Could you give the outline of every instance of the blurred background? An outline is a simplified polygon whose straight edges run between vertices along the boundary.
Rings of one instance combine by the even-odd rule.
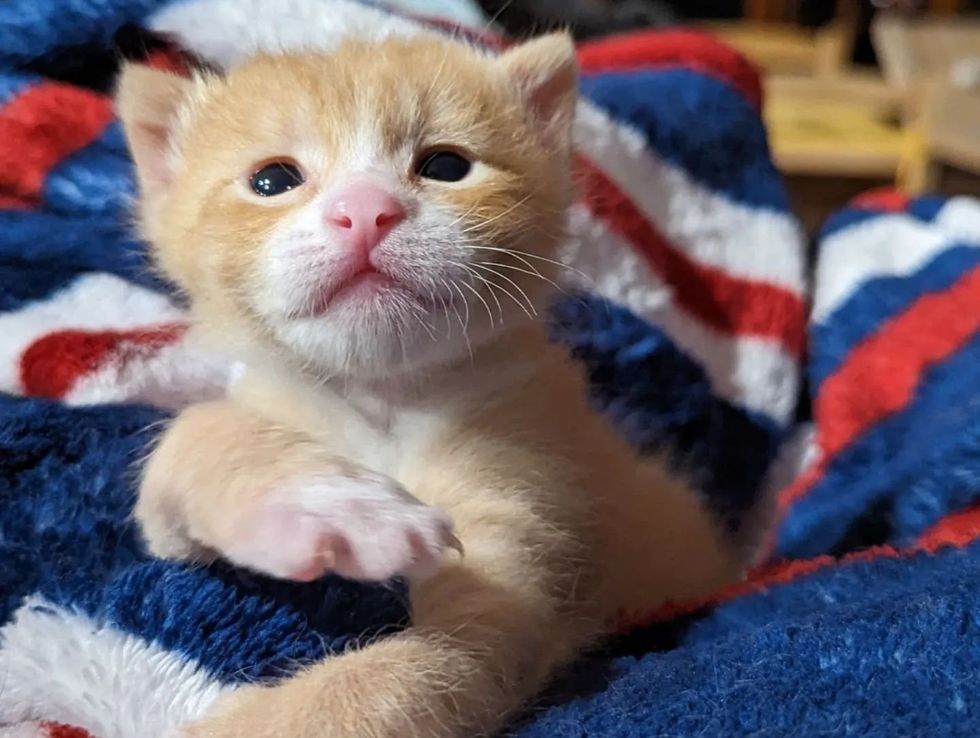
[[[829,214],[857,194],[872,187],[892,185],[912,195],[928,192],[980,195],[980,0],[482,0],[479,7],[513,35],[527,35],[554,26],[571,26],[581,39],[642,27],[701,26],[716,34],[754,61],[766,76],[766,116],[776,161],[786,175],[798,213],[811,231]],[[421,8],[435,9],[441,0],[413,0]]]

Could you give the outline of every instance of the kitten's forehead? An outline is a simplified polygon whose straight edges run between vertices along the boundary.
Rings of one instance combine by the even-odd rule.
[[[486,138],[514,108],[507,104],[507,89],[488,55],[457,42],[435,37],[386,41],[383,45],[350,41],[331,54],[295,54],[259,58],[236,69],[229,77],[218,107],[227,107],[228,118],[239,122],[239,132],[254,139],[311,138],[334,153],[339,152],[362,158],[373,153],[398,154],[404,149],[431,142],[425,138],[453,133],[462,145]]]

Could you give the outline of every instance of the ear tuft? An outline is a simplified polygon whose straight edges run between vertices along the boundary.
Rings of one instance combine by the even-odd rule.
[[[170,153],[182,106],[191,96],[196,84],[193,80],[138,64],[127,64],[123,68],[116,91],[116,105],[136,167],[144,199],[154,200],[165,192],[173,177]]]
[[[578,66],[575,46],[571,34],[559,32],[542,36],[509,49],[499,59],[509,76],[522,92],[533,115],[541,121],[552,134],[567,133],[574,117],[574,109],[578,94]]]

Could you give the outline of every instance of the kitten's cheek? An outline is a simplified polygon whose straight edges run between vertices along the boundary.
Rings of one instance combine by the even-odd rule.
[[[273,320],[289,320],[308,303],[310,298],[308,286],[313,276],[323,269],[322,265],[313,264],[309,259],[304,259],[286,252],[273,252],[265,257],[257,266],[258,278],[249,289],[252,305],[259,314]]]

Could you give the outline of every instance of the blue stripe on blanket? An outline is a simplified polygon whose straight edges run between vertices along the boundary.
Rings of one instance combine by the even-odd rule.
[[[96,142],[75,153],[57,165],[47,176],[42,194],[46,206],[57,213],[82,215],[103,212],[109,217],[127,223],[126,207],[133,199],[135,192],[133,167],[127,151],[124,135],[120,123],[114,120]]]
[[[80,217],[41,212],[0,210],[0,261],[11,279],[30,281],[37,288],[23,294],[14,282],[4,281],[2,296],[5,301],[4,311],[15,309],[27,301],[42,299],[70,281],[70,274],[97,271],[108,272],[150,288],[163,289],[162,284],[152,271],[143,245],[135,240],[123,218],[117,215]],[[47,289],[43,287],[50,276],[50,283]]]
[[[940,196],[927,196],[918,198],[909,203],[907,211],[921,220],[928,222],[933,221],[948,201],[947,198]]]
[[[657,155],[682,169],[696,181],[744,204],[788,212],[789,204],[784,187],[770,160],[765,129],[756,112],[738,91],[723,82],[691,70],[681,68],[587,75],[581,80],[583,94],[621,123],[631,126],[644,136]]]
[[[837,212],[830,216],[820,229],[819,241],[821,245],[829,238],[846,229],[885,216],[895,216],[900,215],[871,207],[859,207],[851,206]],[[945,197],[925,196],[909,201],[904,213],[924,223],[932,223],[948,201]]]
[[[0,75],[0,105],[4,105],[25,89],[40,82],[40,78],[35,75],[16,73],[4,73]]]
[[[0,26],[0,63],[10,66],[41,58],[68,47],[86,44],[101,44],[107,47],[115,31],[123,25],[142,22],[150,12],[169,4],[169,0],[61,0],[54,2],[47,0],[6,0],[2,6],[3,22]]]

